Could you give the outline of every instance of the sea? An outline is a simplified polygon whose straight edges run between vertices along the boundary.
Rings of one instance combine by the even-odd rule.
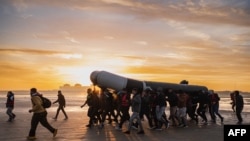
[[[67,111],[76,112],[80,112],[87,111],[87,106],[86,106],[82,108],[80,107],[86,100],[87,92],[86,94],[87,89],[83,89],[85,90],[66,91],[62,91],[65,97],[66,101],[66,109]],[[15,95],[15,103],[14,112],[17,113],[26,113],[29,111],[27,110],[31,108],[31,103],[29,91],[25,90],[20,90],[16,91],[12,91]],[[217,92],[221,98],[220,103],[220,110],[227,111],[232,111],[231,105],[230,92],[228,91],[224,91],[220,92]],[[7,91],[0,91],[0,115],[5,114],[6,116],[6,109],[5,105],[7,98]],[[44,90],[42,91],[38,91],[44,96],[48,98],[53,102],[53,101],[57,100],[57,91],[59,90]],[[244,92],[241,93],[244,99],[244,106],[243,113],[246,112],[250,112],[250,93]],[[46,110],[51,111],[56,111],[58,105],[53,103],[52,107],[51,107]],[[168,106],[167,109],[165,110],[168,110]]]

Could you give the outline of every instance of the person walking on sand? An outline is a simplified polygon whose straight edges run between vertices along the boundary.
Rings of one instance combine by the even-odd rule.
[[[165,126],[167,130],[169,126],[169,121],[167,120],[168,119],[163,117],[165,116],[166,118],[165,111],[165,110],[167,106],[166,97],[162,87],[158,87],[156,91],[156,116],[157,120],[158,124],[157,122],[157,126],[156,130],[162,130],[163,123]]]
[[[206,122],[208,121],[207,118],[206,114],[207,110],[207,108],[209,101],[208,93],[205,91],[201,91],[203,90],[199,91],[198,96],[199,94],[199,98],[198,101],[199,105],[197,109],[197,114],[202,118],[203,122],[204,126],[205,125],[209,124]]]
[[[144,132],[140,117],[139,115],[141,107],[141,96],[138,92],[138,89],[136,88],[135,87],[132,91],[133,96],[131,102],[132,114],[129,120],[129,123],[127,131],[123,132],[126,134],[130,134],[130,131],[132,127],[132,124],[136,118],[137,121],[140,129],[141,130],[136,133],[138,134],[144,134]]]
[[[7,96],[6,108],[7,108],[6,114],[9,116],[8,122],[12,122],[16,116],[13,112],[14,106],[14,93],[12,91],[8,91]]]
[[[64,119],[67,120],[68,118],[68,117],[64,109],[66,107],[66,103],[65,98],[61,91],[59,89],[58,93],[57,97],[58,95],[58,99],[57,100],[53,102],[53,104],[58,103],[59,103],[59,107],[58,105],[56,116],[52,119],[55,119],[56,120],[58,116],[60,111],[62,110],[63,113],[65,117]]]
[[[126,88],[125,88],[120,92],[119,93],[119,104],[121,113],[121,117],[120,122],[119,121],[117,127],[116,125],[116,130],[122,130],[122,125],[126,122],[124,121],[129,121],[130,117],[129,111],[131,102],[130,94],[128,92]]]
[[[235,111],[235,93],[234,92],[230,93],[230,95],[231,103],[229,104],[233,105],[231,107],[234,113]]]
[[[221,122],[222,124],[224,120],[224,116],[223,118],[222,116],[219,112],[219,104],[220,98],[217,92],[216,94],[214,91],[212,91],[211,98],[211,107],[214,117],[213,121],[216,122],[216,115],[219,116],[220,120],[221,118]]]
[[[53,134],[53,137],[55,137],[57,133],[57,129],[56,129],[49,124],[47,120],[47,113],[46,109],[42,106],[42,100],[40,96],[42,95],[38,93],[36,88],[31,88],[30,91],[32,106],[32,107],[29,111],[29,113],[32,113],[33,111],[33,115],[31,121],[31,127],[29,133],[29,135],[27,137],[28,140],[32,140],[36,139],[36,130],[39,122]]]
[[[141,104],[140,117],[142,121],[144,118],[144,114],[147,119],[148,123],[150,129],[154,128],[153,127],[152,117],[150,111],[150,94],[152,91],[153,90],[150,87],[146,88],[146,89],[142,91],[141,98],[142,103]]]
[[[178,118],[176,114],[177,113],[178,97],[176,93],[176,92],[173,91],[173,89],[169,89],[167,95],[167,99],[166,99],[168,102],[170,106],[170,114],[169,119],[172,120],[172,124],[173,126],[177,126],[179,124],[178,122]]]
[[[234,93],[235,95],[235,110],[238,121],[237,124],[242,124],[243,120],[243,119],[241,115],[244,105],[244,102],[243,97],[237,89]]]
[[[79,107],[83,108],[86,104],[89,106],[87,113],[88,118],[89,116],[89,123],[85,126],[90,128],[94,125],[93,124],[95,121],[101,123],[101,119],[100,115],[98,111],[100,109],[99,100],[99,96],[98,98],[97,93],[90,88],[88,88],[87,91],[87,99],[84,103],[84,104]]]
[[[179,120],[179,126],[177,127],[188,127],[187,124],[187,101],[189,97],[187,93],[181,90],[180,90],[178,94],[178,98],[177,113]]]

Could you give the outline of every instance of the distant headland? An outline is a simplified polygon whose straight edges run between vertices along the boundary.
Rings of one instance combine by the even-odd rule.
[[[60,90],[65,91],[86,91],[87,89],[91,87],[92,86],[82,86],[82,85],[78,83],[74,85],[67,84],[63,84],[65,85],[59,87]]]

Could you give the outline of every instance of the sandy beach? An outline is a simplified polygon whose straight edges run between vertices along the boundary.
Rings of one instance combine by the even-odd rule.
[[[62,113],[59,114],[59,118],[57,120],[51,119],[55,113],[54,109],[48,109],[48,120],[54,128],[58,128],[58,132],[57,137],[53,138],[51,133],[46,129],[39,124],[37,131],[37,137],[36,141],[83,141],[87,140],[98,141],[102,140],[119,141],[137,140],[150,141],[154,140],[183,141],[223,141],[223,125],[218,121],[215,123],[209,123],[208,125],[196,124],[190,121],[187,128],[180,128],[171,126],[167,129],[161,131],[157,131],[148,129],[148,125],[146,120],[142,122],[145,130],[145,135],[138,135],[136,130],[133,129],[130,135],[122,133],[127,129],[127,123],[123,127],[123,131],[119,131],[115,129],[115,123],[109,124],[105,124],[104,128],[100,129],[96,126],[90,128],[84,127],[88,122],[88,118],[86,115],[86,111],[87,107],[85,107],[81,110],[79,107],[79,111],[68,111],[69,120],[64,120]],[[16,119],[12,122],[6,122],[7,116],[1,114],[0,125],[0,141],[21,141],[26,140],[26,137],[28,134],[30,126],[30,121],[32,114],[15,111],[16,116],[17,115]],[[237,122],[236,118],[232,112],[222,111],[221,113],[225,118],[224,124],[234,124]],[[243,113],[244,123],[242,124],[250,124],[249,113]]]

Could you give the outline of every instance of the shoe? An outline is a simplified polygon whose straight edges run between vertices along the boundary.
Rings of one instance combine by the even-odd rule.
[[[130,134],[130,131],[128,130],[124,132],[126,134]]]
[[[118,126],[116,126],[115,129],[117,130],[121,130],[123,129]]]
[[[144,134],[146,133],[142,130],[138,132],[136,133],[138,134]]]
[[[53,132],[53,136],[54,138],[57,134],[58,129],[55,129],[54,134]]]
[[[54,117],[51,119],[58,120],[56,119],[58,118]]]
[[[69,117],[65,117],[64,120],[67,120],[68,118]]]
[[[183,124],[179,124],[178,127],[184,127],[186,125]]]
[[[136,130],[139,129],[134,125],[132,125],[132,128]]]
[[[16,115],[14,113],[12,119],[15,119]]]
[[[160,127],[156,128],[155,130],[160,131],[162,131],[162,128],[158,128]]]
[[[166,123],[165,124],[166,129],[170,128],[169,127],[169,123],[168,122]]]
[[[197,117],[195,120],[196,124],[200,123],[199,122]]]
[[[90,128],[91,126],[91,124],[88,124],[88,125],[85,126],[88,127]]]
[[[183,128],[187,128],[189,126],[185,125],[184,124]]]
[[[238,121],[237,124],[240,125],[242,124],[242,121]]]
[[[221,123],[223,123],[224,119],[224,117],[221,118]]]
[[[27,140],[33,140],[38,139],[34,136],[27,136]]]
[[[202,123],[204,124],[202,125],[208,125],[208,122],[206,121]]]
[[[157,128],[154,126],[149,127],[147,128],[151,130]]]

